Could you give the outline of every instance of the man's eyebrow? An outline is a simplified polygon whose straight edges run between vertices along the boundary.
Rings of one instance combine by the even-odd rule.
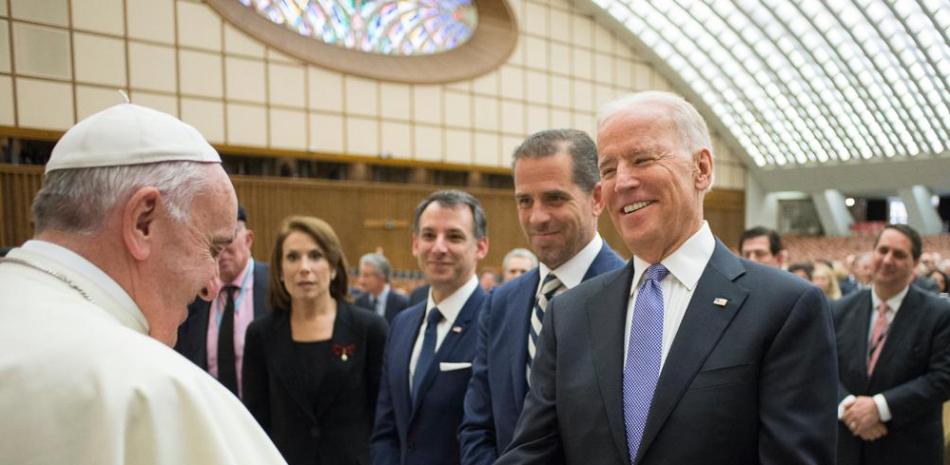
[[[212,245],[222,245],[226,246],[232,242],[237,235],[233,234],[229,236],[217,236],[212,238]]]

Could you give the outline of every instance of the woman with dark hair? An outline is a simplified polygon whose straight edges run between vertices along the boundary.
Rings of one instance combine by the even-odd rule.
[[[373,424],[375,403],[380,380],[387,327],[384,319],[372,312],[354,306],[346,301],[348,286],[347,265],[337,236],[326,222],[315,217],[293,216],[284,220],[274,250],[270,268],[271,278],[269,299],[273,313],[252,322],[246,334],[242,385],[245,405],[265,430],[290,465],[369,464],[368,442]]]

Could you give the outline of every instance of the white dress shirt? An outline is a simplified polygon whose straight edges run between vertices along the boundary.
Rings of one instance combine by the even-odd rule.
[[[443,317],[436,327],[437,335],[435,350],[437,352],[449,331],[453,326],[458,315],[471,295],[479,285],[478,278],[473,274],[463,286],[437,304],[433,301],[432,290],[430,286],[426,309],[413,348],[410,361],[409,383],[411,388],[415,369],[421,350],[426,329],[428,325],[428,316],[432,309],[437,307]]]
[[[687,309],[699,280],[709,261],[715,248],[715,241],[707,222],[704,221],[700,229],[674,252],[660,262],[669,270],[669,274],[660,284],[663,296],[664,311],[661,362],[662,369],[673,341]],[[627,310],[624,341],[624,366],[626,362],[634,307],[644,272],[651,264],[634,255],[634,273]]]

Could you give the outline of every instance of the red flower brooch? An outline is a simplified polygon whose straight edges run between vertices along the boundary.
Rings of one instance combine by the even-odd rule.
[[[349,356],[355,353],[356,349],[355,344],[340,345],[342,344],[333,344],[332,349],[333,353],[345,362],[348,360]]]

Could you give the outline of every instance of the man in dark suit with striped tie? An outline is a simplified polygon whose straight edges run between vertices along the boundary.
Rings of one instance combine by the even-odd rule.
[[[528,377],[536,349],[545,310],[551,298],[585,280],[622,266],[624,262],[603,240],[597,232],[597,222],[602,206],[595,144],[586,133],[576,130],[543,130],[529,137],[513,152],[515,198],[522,229],[531,248],[540,260],[540,265],[494,290],[482,312],[472,380],[466,393],[465,418],[459,433],[462,450],[462,463],[468,465],[490,465],[509,444],[528,389]]]

